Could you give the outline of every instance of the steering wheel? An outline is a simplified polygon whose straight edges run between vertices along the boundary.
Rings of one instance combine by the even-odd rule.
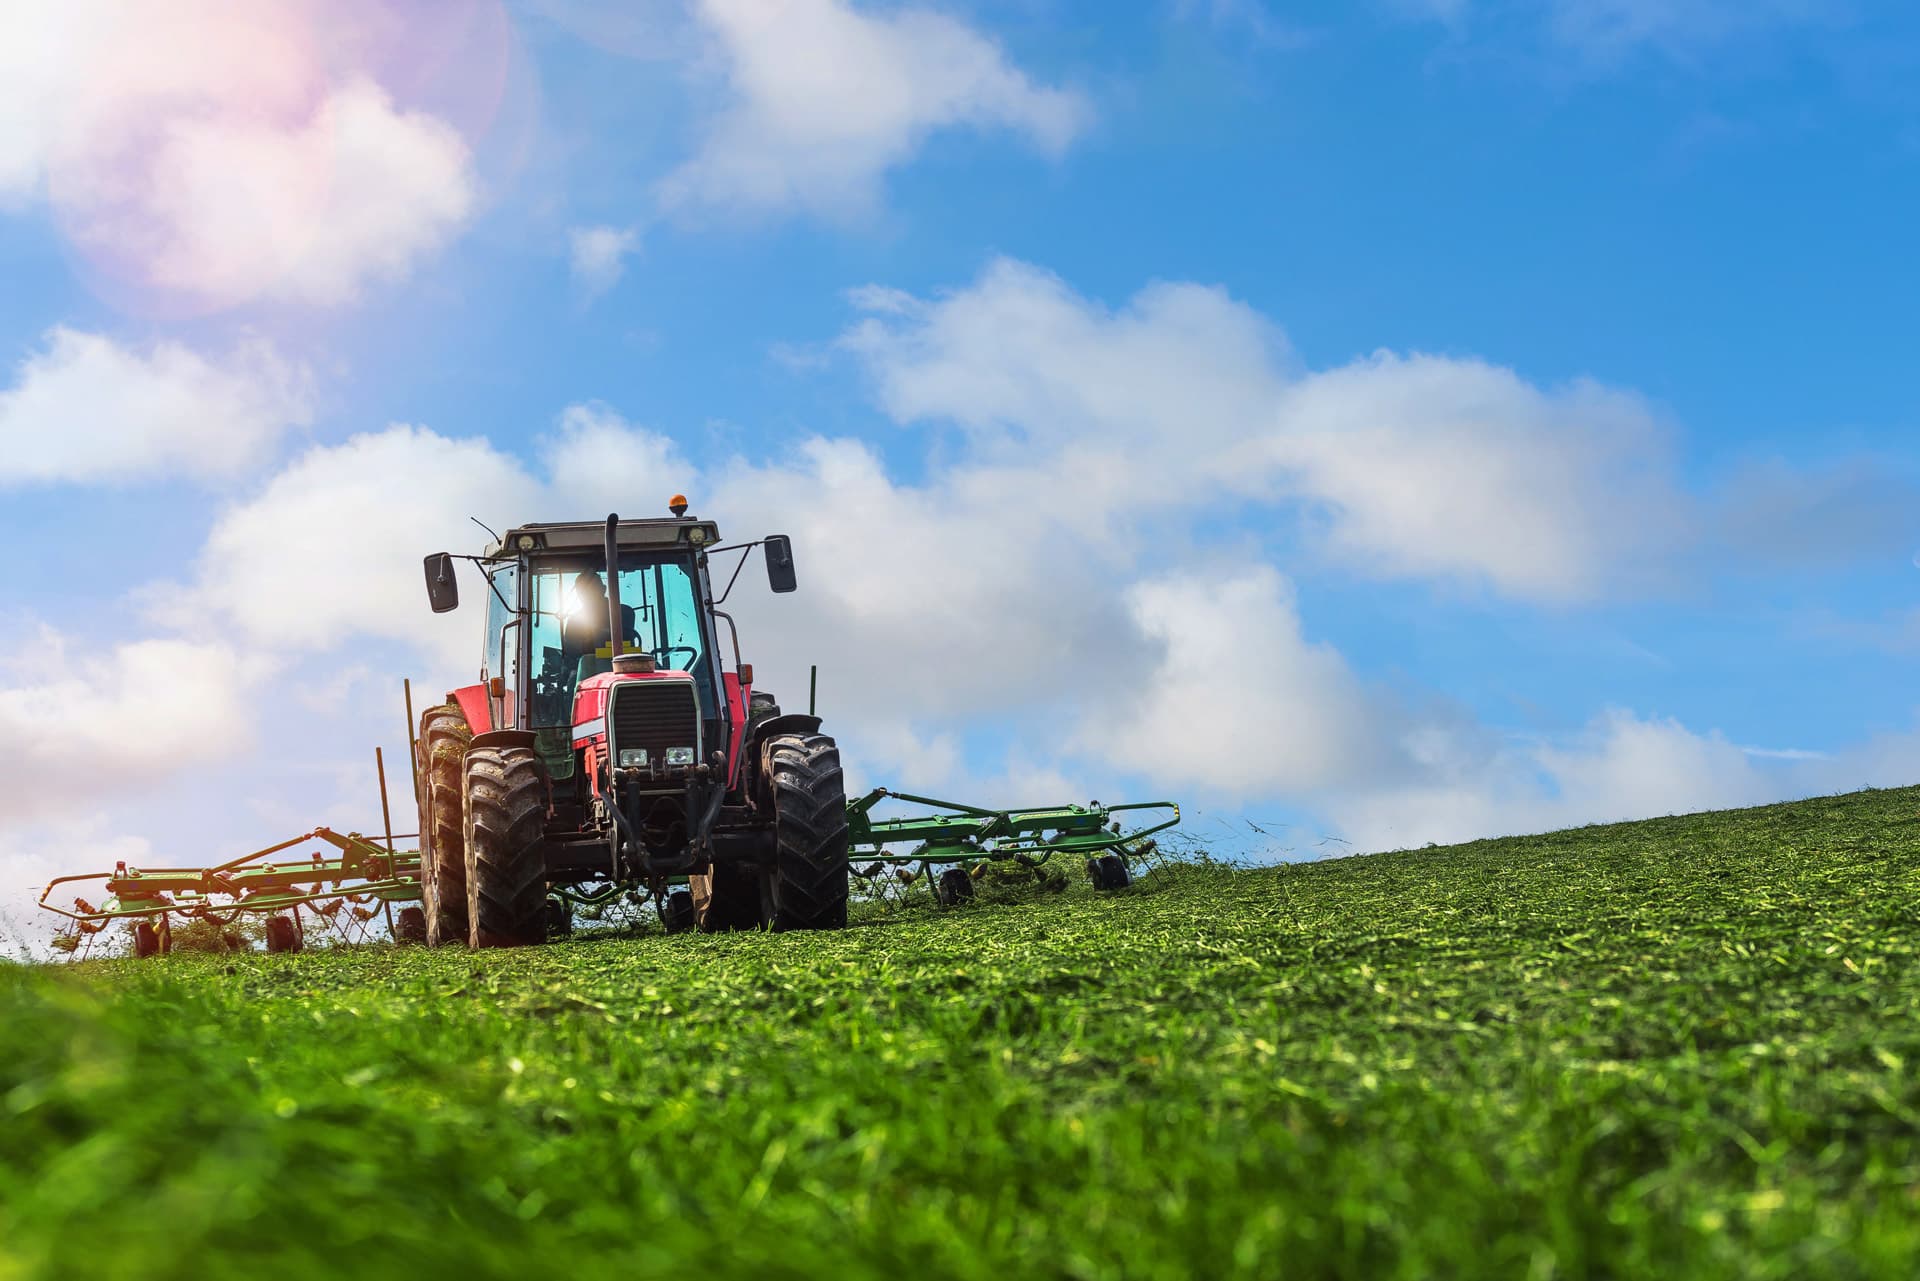
[[[698,661],[699,652],[696,648],[689,646],[668,646],[656,652],[669,656],[676,652],[686,652],[689,656],[689,662],[687,668],[676,668],[669,662],[662,665],[668,670],[685,671],[690,671],[692,666]]]

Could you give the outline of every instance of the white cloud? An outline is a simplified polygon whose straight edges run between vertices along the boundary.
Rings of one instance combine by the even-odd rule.
[[[803,582],[799,594],[779,598],[749,597],[740,608],[747,637],[778,637],[782,654],[764,667],[786,690],[805,688],[804,662],[819,659],[836,671],[834,707],[873,720],[980,718],[1051,701],[1076,682],[1101,688],[1119,672],[1145,667],[1149,655],[1110,587],[1122,571],[1109,552],[1073,529],[1072,506],[1008,500],[1034,481],[1017,473],[964,468],[943,472],[921,486],[899,483],[872,449],[858,441],[814,439],[791,455],[761,466],[738,462],[712,479],[710,509],[735,533],[786,532],[792,537]]]
[[[1537,600],[1587,600],[1633,580],[1652,580],[1666,556],[1691,544],[1690,503],[1675,487],[1665,431],[1639,397],[1585,380],[1554,390],[1540,389],[1509,371],[1474,360],[1380,354],[1302,379],[1283,397],[1263,443],[1269,462],[1282,469],[1284,488],[1322,509],[1328,548],[1350,563],[1392,576],[1483,578],[1506,595]]]
[[[152,865],[152,845],[144,838],[117,832],[105,813],[60,814],[23,824],[0,825],[0,959],[47,960],[54,956],[48,943],[60,931],[61,923],[37,905],[41,894],[57,876],[110,870],[121,860],[132,866]],[[97,881],[62,886],[49,896],[49,904],[70,911],[79,897],[98,907],[102,898]],[[114,938],[111,931],[98,936],[97,949]]]
[[[135,641],[98,654],[76,653],[72,639],[44,627],[15,646],[0,687],[0,775],[8,784],[0,794],[0,824],[58,813],[77,801],[99,797],[102,786],[128,787],[228,756],[245,747],[253,732],[249,688],[262,669],[258,658],[244,658],[227,644],[170,638]]]
[[[307,371],[284,360],[266,342],[245,342],[221,361],[212,361],[178,343],[160,342],[138,352],[102,336],[59,327],[47,332],[44,348],[20,362],[13,385],[0,391],[0,484],[151,480],[174,474],[230,475],[260,459],[285,431],[312,421],[312,391]]]
[[[186,0],[162,6],[119,0],[32,1],[0,8],[0,197],[18,205],[44,194],[69,237],[99,270],[129,282],[218,307],[258,299],[329,305],[350,301],[370,282],[395,279],[446,242],[473,210],[477,195],[468,146],[451,124],[423,112],[403,109],[347,55],[364,55],[351,17],[305,0],[273,5],[233,5],[217,0]]]
[[[1304,505],[1325,552],[1378,575],[1465,579],[1526,600],[1581,600],[1658,576],[1668,556],[1692,536],[1688,501],[1674,489],[1664,429],[1638,397],[1587,381],[1547,390],[1478,360],[1382,353],[1319,373],[1300,372],[1278,327],[1218,289],[1169,282],[1148,286],[1117,311],[1080,297],[1055,276],[1023,264],[1000,261],[970,287],[929,302],[887,291],[864,291],[854,298],[871,313],[841,340],[868,366],[884,407],[899,421],[946,420],[965,426],[982,456],[1021,461],[1062,488],[1050,491],[1100,520],[1178,495],[1195,511],[1204,500],[1246,497]]]
[[[902,162],[934,131],[958,127],[1005,129],[1019,134],[1045,153],[1058,154],[1085,128],[1091,115],[1087,102],[1074,91],[1038,85],[1010,63],[996,43],[952,17],[912,7],[882,14],[865,12],[844,0],[695,0],[695,14],[713,40],[728,99],[710,125],[699,153],[662,185],[667,204],[796,209],[839,219],[863,213],[876,204],[881,175]]]
[[[632,504],[638,495],[658,495],[661,507],[686,474],[670,444],[600,408],[584,406],[569,410],[544,450],[539,472],[482,439],[451,439],[420,427],[397,426],[305,452],[218,519],[199,558],[191,586],[152,593],[154,619],[180,627],[211,618],[261,646],[300,652],[326,651],[356,636],[416,643],[436,663],[436,674],[470,680],[477,667],[481,640],[475,602],[485,602],[484,585],[476,576],[462,576],[469,609],[438,617],[426,610],[421,560],[429,552],[474,550],[486,539],[473,517],[498,529],[554,511],[597,514]]]
[[[598,225],[574,228],[569,232],[570,266],[573,280],[591,296],[603,293],[617,283],[624,272],[626,259],[638,248],[638,234],[634,229]]]
[[[1226,573],[1188,573],[1136,583],[1125,592],[1132,623],[1159,651],[1159,662],[1144,679],[1089,700],[1078,742],[1088,752],[1139,775],[1238,795],[1307,794],[1396,767],[1389,715],[1331,646],[1306,641],[1289,584],[1268,567],[1253,567]]]
[[[1752,805],[1871,787],[1909,786],[1920,779],[1920,730],[1884,733],[1834,753],[1800,751],[1759,752],[1736,745],[1717,732],[1698,732],[1671,718],[1646,717],[1618,708],[1605,711],[1577,734],[1554,740],[1521,740],[1467,724],[1432,723],[1423,732],[1426,749],[1414,772],[1328,792],[1314,803],[1361,849],[1398,848]]]
[[[469,612],[439,618],[426,612],[421,557],[436,550],[463,550],[483,537],[469,516],[494,524],[531,504],[530,484],[517,463],[482,440],[450,440],[425,429],[403,426],[308,450],[267,481],[255,496],[224,511],[207,538],[191,588],[157,594],[156,619],[189,627],[194,619],[217,619],[257,646],[303,651],[331,648],[354,636],[370,636],[424,643],[441,660],[468,672],[477,667],[480,631]]]

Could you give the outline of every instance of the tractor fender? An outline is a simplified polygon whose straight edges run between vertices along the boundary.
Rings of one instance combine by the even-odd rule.
[[[535,748],[536,736],[534,732],[525,730],[503,729],[475,734],[467,749],[520,747],[530,749]]]
[[[477,733],[493,730],[492,715],[492,703],[486,684],[482,683],[463,687],[449,692],[448,701],[456,704],[460,709],[470,729]]]
[[[818,733],[823,722],[820,717],[808,714],[792,713],[768,718],[752,725],[747,732],[742,758],[748,761],[756,760],[762,744],[769,738],[776,735],[797,733],[808,734]]]

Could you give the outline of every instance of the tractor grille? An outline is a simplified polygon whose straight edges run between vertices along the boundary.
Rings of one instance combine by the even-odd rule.
[[[663,760],[668,747],[693,747],[697,761],[700,744],[698,704],[691,681],[638,681],[618,683],[611,692],[610,745],[616,762],[620,751],[635,748],[646,748],[650,767]]]

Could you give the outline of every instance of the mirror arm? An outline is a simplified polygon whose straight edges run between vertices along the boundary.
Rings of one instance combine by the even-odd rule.
[[[732,574],[717,601],[709,602],[714,605],[723,604],[730,594],[742,571],[747,558],[747,554],[754,547],[760,545],[759,541],[729,546],[711,550],[707,553],[710,558],[717,551],[739,550],[741,555]]]
[[[483,569],[483,576],[487,582],[491,591],[509,613],[518,614],[518,612],[512,604],[507,601],[495,582],[493,573]]]

